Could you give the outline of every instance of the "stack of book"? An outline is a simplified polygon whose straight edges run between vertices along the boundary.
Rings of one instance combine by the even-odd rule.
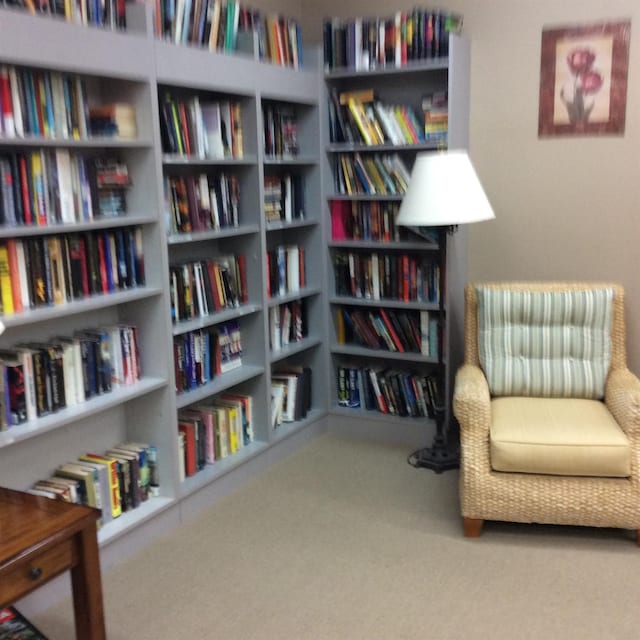
[[[124,103],[111,103],[109,104],[94,106],[89,108],[89,125],[92,135],[112,136],[121,138],[134,139],[137,135],[137,128],[135,108],[132,104]]]
[[[337,192],[344,195],[401,195],[405,193],[408,185],[410,174],[404,162],[398,154],[365,154],[355,153],[353,154],[337,154],[336,161],[335,179]]]
[[[264,214],[267,222],[290,222],[304,218],[304,179],[302,175],[285,173],[277,175],[266,175],[264,179]]]
[[[209,464],[213,464],[239,451],[253,441],[253,397],[245,394],[224,393],[211,399],[206,403],[197,404],[178,412],[178,429],[179,435],[181,479],[192,476]]]
[[[136,383],[141,377],[141,370],[137,328],[132,325],[115,325],[78,331],[70,336],[57,336],[46,342],[39,343],[31,342],[21,343],[0,351],[0,430],[25,423],[82,403],[96,396],[111,392],[115,388]]]
[[[112,447],[101,454],[89,452],[82,455],[76,460],[60,464],[54,469],[52,475],[35,483],[28,492],[38,495],[86,505],[99,509],[101,513],[100,526],[104,525],[118,517],[123,513],[136,508],[153,496],[158,495],[159,488],[158,484],[157,453],[156,447],[148,444],[135,442],[123,442]]]
[[[237,319],[217,325],[215,329],[200,329],[176,336],[173,340],[176,389],[178,393],[188,392],[208,383],[217,375],[226,373],[242,366],[242,346],[240,325]]]
[[[295,367],[276,368],[271,374],[271,427],[276,427],[285,422],[292,422],[304,419],[311,408],[311,367]]]
[[[166,176],[164,180],[164,191],[170,231],[177,233],[188,233],[194,231],[216,230],[239,225],[240,187],[238,175],[223,172],[217,175],[204,174],[184,176]]]
[[[280,351],[288,345],[292,343],[301,342],[306,334],[307,330],[306,309],[304,305],[304,301],[296,300],[290,303],[275,306],[270,308],[269,315],[270,348],[274,351]]]
[[[160,105],[162,145],[165,153],[204,158],[243,158],[243,134],[241,104],[236,101],[224,100],[218,101],[206,100],[197,95],[187,99],[177,99],[167,92]]]
[[[425,141],[423,120],[413,107],[407,104],[385,104],[376,98],[373,88],[339,93],[334,88],[329,99],[329,113],[330,137],[332,142],[340,142],[362,143],[369,146],[386,144],[399,145],[419,144]]]
[[[252,52],[254,34],[257,41],[259,58],[283,66],[300,67],[302,63],[302,45],[301,28],[297,21],[274,14],[263,15],[259,10],[250,8],[237,0],[155,0],[155,31],[157,37],[179,44],[190,44],[202,46],[212,51],[220,51],[228,53],[237,51]]]
[[[282,157],[295,156],[299,153],[298,138],[298,127],[296,114],[292,107],[279,104],[268,104],[263,107],[263,142],[265,155],[269,156]]]
[[[305,248],[297,245],[279,245],[278,247],[267,252],[267,296],[272,297],[297,292],[306,285],[305,264]]]
[[[342,20],[338,18],[326,19],[323,26],[324,65],[327,71],[342,68],[349,68],[357,71],[387,67],[399,68],[416,61],[449,56],[449,33],[460,33],[462,26],[462,18],[458,15],[427,8],[417,8],[408,11],[404,10],[395,12],[392,16],[376,18],[367,18],[359,17]]]
[[[334,263],[335,290],[337,295],[376,300],[387,299],[424,302],[437,304],[439,300],[439,278],[440,270],[438,262],[431,257],[401,253],[397,254],[382,253],[336,252],[333,259]]]
[[[400,229],[396,226],[395,221],[399,208],[399,204],[394,202],[366,201],[331,200],[330,204],[331,212],[331,232],[333,241],[354,240],[362,240],[386,243],[400,240]]]
[[[382,413],[404,417],[434,417],[437,410],[442,408],[442,397],[437,375],[414,373],[386,368],[373,368],[342,365],[337,368],[337,397],[339,406],[354,409],[376,410]]]
[[[232,256],[228,255],[199,261],[170,265],[170,283],[171,315],[174,323],[199,317],[204,317],[227,308],[234,308],[246,303],[248,298],[245,256]]]
[[[83,299],[95,294],[107,294],[143,285],[145,281],[141,231],[139,228],[125,228],[76,234],[10,239],[0,243],[0,311],[2,315],[12,315],[31,308],[62,304]]]

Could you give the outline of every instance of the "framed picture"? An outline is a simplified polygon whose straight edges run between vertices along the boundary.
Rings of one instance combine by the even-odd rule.
[[[539,136],[606,134],[624,134],[630,28],[630,21],[560,28],[544,29],[542,33],[539,118]]]

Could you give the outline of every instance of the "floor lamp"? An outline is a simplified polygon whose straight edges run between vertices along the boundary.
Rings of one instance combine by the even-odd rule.
[[[397,225],[410,228],[421,237],[433,241],[434,235],[438,238],[440,257],[440,293],[445,291],[447,236],[455,231],[459,225],[493,219],[495,215],[466,151],[424,152],[417,155],[410,178],[408,188],[403,198],[396,221]],[[414,466],[432,469],[438,473],[459,466],[459,452],[449,447],[446,403],[445,399],[440,405],[433,408],[436,425],[436,434],[432,445],[419,450],[410,456],[410,461]],[[443,370],[443,347],[440,339],[438,349],[439,375]],[[439,295],[441,324],[445,314],[444,295]]]

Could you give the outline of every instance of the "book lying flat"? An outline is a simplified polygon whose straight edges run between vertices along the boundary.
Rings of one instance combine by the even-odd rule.
[[[0,640],[47,640],[46,636],[44,635],[20,613],[13,607],[10,607],[0,610]]]

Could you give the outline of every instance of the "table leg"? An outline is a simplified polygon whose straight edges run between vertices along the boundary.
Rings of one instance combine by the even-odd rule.
[[[94,522],[76,534],[76,546],[78,554],[78,561],[71,571],[76,632],[77,640],[106,640],[100,567],[96,527]]]

